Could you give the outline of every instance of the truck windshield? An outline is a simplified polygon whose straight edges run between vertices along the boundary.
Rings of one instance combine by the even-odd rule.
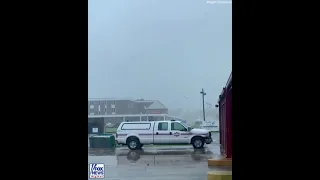
[[[187,125],[182,122],[180,122],[184,127],[188,129],[189,128],[188,125]]]

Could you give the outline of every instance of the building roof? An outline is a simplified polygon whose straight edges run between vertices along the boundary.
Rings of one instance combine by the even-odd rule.
[[[112,100],[116,101],[117,100],[128,100],[133,101],[133,99],[127,98],[88,98],[88,101],[92,101],[103,100]]]
[[[228,79],[226,86],[226,88],[229,88],[231,86],[232,88],[232,71]]]
[[[92,101],[105,100],[115,100],[113,101],[122,100],[126,100],[144,104],[144,106],[148,106],[145,108],[151,110],[160,109],[167,109],[167,107],[162,104],[159,100],[149,100],[139,99],[135,100],[129,99],[120,99],[104,98],[88,98],[88,101]]]
[[[154,100],[148,100],[140,99],[124,98],[88,98],[88,101],[92,101],[105,100],[111,100],[115,101],[120,100],[125,100],[137,102],[151,102],[149,103],[156,101]]]
[[[166,109],[168,108],[164,106],[160,101],[156,100],[157,101],[154,101],[151,105],[146,108],[147,109]]]
[[[142,102],[147,103],[151,103],[155,101],[156,100],[142,100],[138,99],[140,100],[135,100],[135,102],[139,102],[144,103]]]
[[[218,104],[220,100],[220,97],[224,95],[225,91],[225,88],[232,88],[232,72],[231,72],[226,84],[226,85],[223,89],[219,96],[218,101],[217,99]]]

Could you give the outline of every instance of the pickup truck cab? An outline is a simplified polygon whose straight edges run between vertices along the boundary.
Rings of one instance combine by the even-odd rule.
[[[143,145],[148,144],[172,144],[170,145],[179,144],[192,144],[195,149],[203,148],[204,144],[210,144],[212,141],[211,134],[209,130],[201,129],[193,129],[189,127],[180,121],[170,120],[172,121],[153,121],[123,122],[118,127],[116,135],[116,140],[118,144],[127,145],[130,150],[140,149]]]

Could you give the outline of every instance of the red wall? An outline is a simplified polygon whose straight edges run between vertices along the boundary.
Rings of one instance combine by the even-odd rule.
[[[232,158],[232,79],[229,79],[227,86],[224,88],[219,98],[219,118],[220,138],[220,150],[221,154],[226,156],[228,158]]]

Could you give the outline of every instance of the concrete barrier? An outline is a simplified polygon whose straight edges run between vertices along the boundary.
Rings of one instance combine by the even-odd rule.
[[[208,174],[207,180],[232,180],[232,171],[209,171]]]
[[[208,159],[208,166],[232,166],[232,159],[223,158],[221,159]]]

